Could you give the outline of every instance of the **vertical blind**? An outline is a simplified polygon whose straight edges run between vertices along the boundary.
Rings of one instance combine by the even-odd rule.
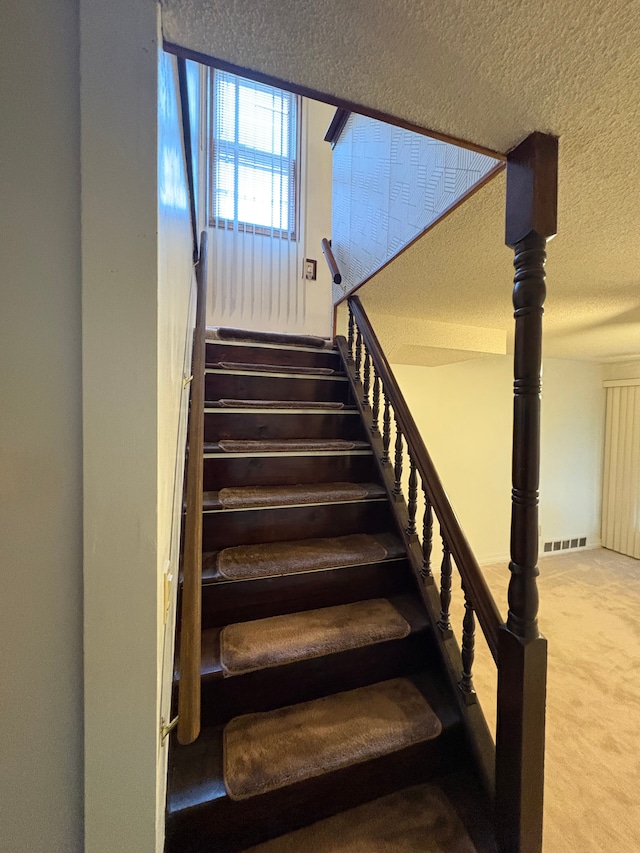
[[[215,69],[210,75],[208,216],[210,229],[210,267],[208,321],[209,325],[227,325],[263,331],[303,332],[306,313],[306,293],[302,279],[302,236],[300,232],[299,193],[300,110],[297,97],[291,93]]]
[[[621,384],[607,383],[605,440],[602,523],[602,545],[607,548],[640,559],[640,379]]]

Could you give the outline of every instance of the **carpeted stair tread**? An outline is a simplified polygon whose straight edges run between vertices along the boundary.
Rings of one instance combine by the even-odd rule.
[[[477,853],[477,849],[445,794],[434,784],[422,784],[405,789],[341,813],[275,839],[246,849],[244,853],[299,853],[306,850],[315,853]]]
[[[273,409],[321,409],[319,410],[335,409],[340,410],[345,408],[345,403],[338,401],[285,401],[269,400],[247,399],[234,399],[224,398],[215,402],[204,404],[208,407],[215,406],[222,408],[235,408],[260,409],[264,408]]]
[[[331,343],[327,340],[316,336],[306,335],[295,335],[282,333],[255,331],[229,327],[219,327],[215,329],[207,327],[206,336],[208,340],[228,340],[264,343],[271,343],[298,346],[306,346],[318,348],[330,347]]]
[[[370,450],[370,445],[364,441],[349,441],[342,439],[275,439],[255,440],[251,439],[243,440],[226,439],[213,444],[205,444],[205,451],[210,452],[216,449],[226,453],[294,452],[316,452],[327,451],[346,452],[354,450]]]
[[[225,786],[231,800],[242,800],[352,765],[361,763],[437,737],[442,729],[441,723],[415,685],[407,679],[398,678],[272,711],[236,717],[226,725],[224,731],[223,760]]]
[[[205,492],[203,500],[205,509],[248,509],[310,504],[355,501],[384,497],[386,493],[382,486],[372,483],[357,483],[337,482],[339,483],[265,486],[226,487],[217,492]]]
[[[268,577],[307,572],[358,564],[380,562],[391,556],[403,556],[404,552],[399,541],[391,535],[374,536],[367,534],[352,534],[347,536],[309,539],[229,547],[218,552],[215,561],[217,570],[225,579],[234,580]]]
[[[283,373],[316,375],[329,376],[336,372],[333,368],[308,366],[283,366],[276,364],[270,364],[247,362],[236,362],[222,361],[220,362],[207,364],[207,367],[214,369],[221,369],[231,371],[248,371],[278,373]]]
[[[220,659],[225,678],[258,670],[319,657],[408,636],[411,629],[409,624],[390,602],[384,598],[364,601],[228,625],[222,629],[220,637]]]

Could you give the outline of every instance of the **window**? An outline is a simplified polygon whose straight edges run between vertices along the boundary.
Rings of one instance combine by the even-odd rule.
[[[293,94],[216,69],[212,72],[210,126],[211,151],[209,185],[209,225],[296,240],[296,203],[297,99]]]

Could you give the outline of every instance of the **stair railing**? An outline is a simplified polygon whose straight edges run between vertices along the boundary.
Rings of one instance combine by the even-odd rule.
[[[193,240],[197,295],[190,388],[190,403],[187,442],[188,447],[185,482],[186,500],[182,554],[182,586],[179,661],[178,713],[177,736],[181,744],[191,744],[200,734],[201,700],[201,640],[202,574],[203,488],[205,369],[206,355],[207,249],[207,231],[201,232],[199,248],[197,242],[197,225],[188,94],[185,60],[178,58],[178,70],[183,140],[190,204],[190,212]]]
[[[321,242],[321,247],[330,271],[333,283],[337,284],[341,284],[342,278],[338,265],[332,250],[331,243],[327,238],[323,238]]]
[[[410,553],[416,563],[425,589],[436,593],[431,602],[437,614],[437,626],[444,640],[453,639],[451,622],[452,570],[455,565],[460,574],[465,604],[461,665],[457,681],[466,705],[474,704],[473,670],[476,616],[494,660],[498,658],[498,634],[503,621],[478,563],[464,534],[417,427],[359,298],[355,296],[348,299],[349,318],[347,339],[338,337],[338,346],[347,364],[347,372],[353,380],[362,414],[369,423],[373,445],[383,472],[388,474],[391,493]],[[439,526],[442,548],[438,593],[436,586],[432,556],[434,547],[433,537],[434,517]],[[407,500],[405,505],[403,478],[408,458]],[[422,519],[417,518],[419,490],[422,494],[423,511]]]
[[[513,300],[515,320],[511,546],[508,616],[505,624],[465,537],[358,296],[349,297],[348,336],[336,338],[358,407],[370,428],[372,445],[390,494],[413,568],[422,580],[425,599],[439,633],[446,661],[457,682],[471,740],[490,792],[495,796],[497,834],[501,853],[540,853],[542,848],[547,642],[538,630],[538,508],[542,326],[545,285],[546,240],[556,234],[558,139],[534,132],[507,156],[506,243],[515,250]],[[473,712],[475,701],[473,678],[476,616],[498,669],[496,744],[494,750],[482,715]],[[452,575],[453,564],[460,574],[464,604],[461,651],[454,640],[451,621]],[[434,514],[439,524],[443,553],[437,590],[432,564]],[[417,518],[419,477],[425,508],[421,525]],[[403,493],[405,445],[409,463],[406,504]]]

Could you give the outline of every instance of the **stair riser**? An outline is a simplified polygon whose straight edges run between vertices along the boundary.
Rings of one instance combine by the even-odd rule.
[[[391,561],[317,572],[254,580],[219,583],[205,583],[203,587],[202,612],[202,623],[204,629],[228,624],[358,601],[364,598],[388,597],[414,592],[414,582],[408,562],[404,560]]]
[[[204,512],[203,517],[203,551],[209,552],[232,546],[325,537],[329,531],[331,536],[340,536],[356,533],[375,533],[385,529],[392,529],[394,523],[386,500],[294,507],[285,507],[267,510],[263,509],[226,512]]]
[[[321,413],[306,414],[292,413],[266,413],[247,410],[242,413],[219,411],[205,413],[205,442],[216,442],[226,439],[248,440],[267,439],[329,439],[366,440],[367,436],[359,417],[354,414],[333,413],[329,414]]]
[[[256,376],[228,373],[207,373],[205,380],[205,401],[214,401],[228,398],[235,399],[258,399],[300,401],[324,401],[349,402],[349,384],[344,379],[332,378],[311,378],[281,377],[267,374]]]
[[[251,845],[392,792],[400,788],[431,779],[461,764],[460,744],[462,740],[459,729],[454,728],[435,739],[362,764],[356,765],[266,794],[241,801],[233,801],[225,797],[168,818],[165,853],[235,853]]]
[[[235,345],[227,343],[214,343],[208,342],[206,346],[206,358],[207,364],[224,362],[243,362],[257,364],[273,364],[285,367],[319,367],[341,370],[341,362],[338,352],[334,350],[323,350],[311,351],[303,349],[282,349],[271,347],[266,347]]]
[[[403,639],[387,642],[247,674],[213,681],[202,680],[203,725],[220,725],[241,714],[274,710],[279,707],[311,700],[334,693],[352,689],[399,676],[411,675],[418,670],[428,656],[429,645],[424,635],[413,635]]]
[[[222,454],[204,459],[204,491],[217,491],[224,487],[254,485],[285,485],[339,482],[378,482],[378,475],[373,455],[357,455],[345,453],[321,456],[292,456],[278,455],[258,457],[233,457]]]

